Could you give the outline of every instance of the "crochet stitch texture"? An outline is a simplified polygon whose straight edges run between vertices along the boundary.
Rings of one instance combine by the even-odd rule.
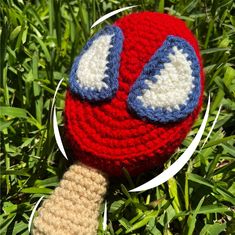
[[[83,49],[80,55],[76,58],[71,70],[70,79],[70,87],[72,91],[80,96],[80,98],[85,99],[92,101],[97,101],[111,98],[116,92],[118,88],[118,75],[119,67],[120,53],[122,49],[123,37],[122,32],[119,27],[113,26],[107,26],[99,32],[91,39],[87,43]],[[104,56],[110,57],[108,62]]]
[[[114,26],[107,26],[88,41],[81,53],[75,60],[70,76],[70,86],[66,95],[65,118],[66,137],[73,152],[73,156],[81,162],[73,165],[64,175],[59,185],[48,199],[44,201],[34,222],[33,235],[97,235],[99,210],[107,187],[107,180],[102,171],[112,176],[121,176],[123,166],[133,175],[138,174],[162,164],[180,145],[193,124],[201,108],[204,84],[204,76],[197,41],[184,22],[172,16],[151,12],[142,12],[128,15],[116,21]]]
[[[119,87],[114,96],[111,100],[99,102],[91,102],[85,99],[81,99],[78,95],[69,89],[66,96],[65,119],[66,136],[75,157],[83,163],[101,170],[113,176],[121,176],[123,166],[133,175],[136,175],[150,169],[160,165],[166,161],[169,157],[180,145],[192,126],[201,108],[204,84],[204,77],[201,59],[197,41],[191,32],[181,20],[169,15],[152,12],[142,12],[128,15],[116,21],[114,25],[121,29],[123,36],[123,41],[118,78]],[[195,93],[196,100],[193,107],[189,107],[190,111],[179,120],[173,121],[169,119],[167,123],[157,121],[153,122],[147,118],[136,113],[131,110],[128,104],[128,96],[137,79],[141,74],[145,66],[156,52],[162,47],[168,36],[178,37],[187,42],[194,51],[197,58],[198,67],[200,75],[196,89],[198,93]]]
[[[93,235],[97,233],[99,212],[107,186],[107,180],[103,173],[102,173],[97,170],[81,164],[73,164],[70,168],[64,175],[59,185],[48,199],[44,201],[38,212],[40,214],[35,218],[33,232],[34,235]]]
[[[171,35],[166,38],[163,44],[145,66],[140,76],[132,87],[128,97],[128,105],[136,112],[138,116],[149,119],[151,121],[161,122],[164,123],[181,120],[193,111],[198,102],[200,91],[200,68],[197,57],[192,47],[183,39]]]

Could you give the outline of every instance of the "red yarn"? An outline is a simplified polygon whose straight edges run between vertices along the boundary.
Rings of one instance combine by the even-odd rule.
[[[119,72],[119,89],[113,99],[109,101],[97,104],[92,104],[89,102],[83,101],[76,97],[68,90],[66,98],[65,117],[66,136],[73,151],[74,157],[86,164],[102,170],[113,176],[118,176],[122,174],[122,168],[124,167],[133,175],[137,174],[155,167],[165,162],[182,142],[189,131],[201,108],[204,83],[204,77],[201,59],[198,47],[197,41],[191,32],[186,26],[184,22],[172,16],[165,14],[150,12],[144,12],[127,15],[114,23],[121,28],[124,35],[123,50],[121,54],[121,60]],[[195,110],[186,118],[179,122],[167,124],[154,124],[147,121],[143,121],[131,114],[127,107],[127,96],[132,85],[140,74],[144,66],[159,47],[161,46],[168,35],[178,36],[188,41],[195,50],[201,66],[201,92],[199,104]]]

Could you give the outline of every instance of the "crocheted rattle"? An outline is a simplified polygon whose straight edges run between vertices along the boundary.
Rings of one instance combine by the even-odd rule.
[[[107,175],[121,177],[123,167],[133,176],[163,164],[179,146],[188,133],[200,110],[202,103],[204,76],[197,41],[184,22],[170,15],[151,12],[142,12],[128,15],[117,20],[113,25],[105,27],[87,42],[80,55],[76,58],[72,67],[66,99],[65,112],[65,120],[66,136],[73,153],[73,157],[79,161],[70,167],[54,192],[43,204],[34,222],[34,235],[43,235],[92,235],[97,234],[99,210],[105,194],[107,185]]]

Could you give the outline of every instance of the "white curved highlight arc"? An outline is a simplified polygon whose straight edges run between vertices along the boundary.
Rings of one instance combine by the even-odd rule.
[[[37,202],[34,208],[33,209],[29,219],[28,228],[28,232],[30,233],[32,225],[32,220],[33,222],[34,215],[40,203],[44,197],[43,195]]]
[[[62,142],[61,137],[59,131],[57,119],[56,114],[56,108],[55,104],[56,96],[60,87],[62,82],[63,82],[64,78],[62,78],[57,85],[53,98],[52,103],[51,111],[50,116],[50,120],[52,119],[53,124],[53,128],[56,142],[63,156],[68,160],[68,158],[65,152]]]
[[[61,83],[63,82],[64,78],[62,78],[57,85],[53,98],[52,103],[51,109],[50,116],[52,119],[53,109],[55,104],[56,96],[60,87]]]
[[[134,5],[132,6],[126,7],[118,9],[107,14],[103,16],[96,21],[95,21],[91,27],[92,28],[98,25],[99,24],[112,16],[117,14],[121,12],[135,7],[139,5]]]
[[[205,129],[209,114],[210,106],[210,95],[208,98],[208,102],[205,115],[204,116],[202,123],[195,137],[191,143],[185,151],[170,167],[165,170],[160,174],[151,180],[138,187],[131,190],[128,192],[139,192],[148,190],[156,187],[166,182],[180,171],[189,160],[193,154],[197,147],[202,137],[203,133]]]
[[[202,150],[204,146],[208,140],[214,128],[215,124],[216,124],[222,107],[222,103],[219,108],[213,123],[209,132],[201,148]]]
[[[56,113],[56,107],[52,108],[54,109],[53,112],[53,126],[55,138],[58,146],[60,150],[64,157],[68,160],[68,158],[65,152],[63,144],[61,138],[59,131],[57,120]]]

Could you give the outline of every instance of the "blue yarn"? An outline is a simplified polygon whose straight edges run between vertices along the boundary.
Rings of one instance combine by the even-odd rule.
[[[200,67],[198,59],[194,50],[192,46],[186,41],[182,38],[170,35],[166,39],[163,44],[155,53],[150,60],[144,67],[142,72],[132,87],[128,96],[127,104],[129,108],[137,114],[140,118],[149,120],[155,122],[166,123],[179,121],[185,118],[194,110],[198,103],[200,94]],[[156,75],[159,75],[162,69],[164,69],[164,63],[170,63],[169,54],[175,54],[173,50],[174,45],[179,49],[182,49],[184,53],[188,54],[187,58],[191,63],[192,74],[194,87],[189,95],[189,101],[185,104],[179,105],[179,109],[174,108],[171,112],[165,108],[160,107],[154,108],[150,107],[144,107],[144,106],[141,100],[137,99],[137,96],[141,96],[144,90],[149,89],[148,85],[144,81],[149,80],[157,84],[157,79]]]
[[[123,35],[122,31],[119,27],[115,26],[107,26],[99,32],[87,42],[79,56],[74,61],[70,75],[69,82],[70,88],[73,94],[79,95],[82,99],[90,101],[101,101],[112,98],[118,89],[118,80],[120,60],[120,54],[122,50],[123,39]],[[94,41],[103,35],[111,35],[114,34],[112,37],[111,42],[112,47],[109,49],[109,53],[106,59],[107,59],[108,63],[107,62],[107,67],[103,81],[107,84],[108,88],[103,88],[99,90],[88,88],[81,87],[77,78],[76,73],[78,66],[80,60],[84,54],[90,47]]]

